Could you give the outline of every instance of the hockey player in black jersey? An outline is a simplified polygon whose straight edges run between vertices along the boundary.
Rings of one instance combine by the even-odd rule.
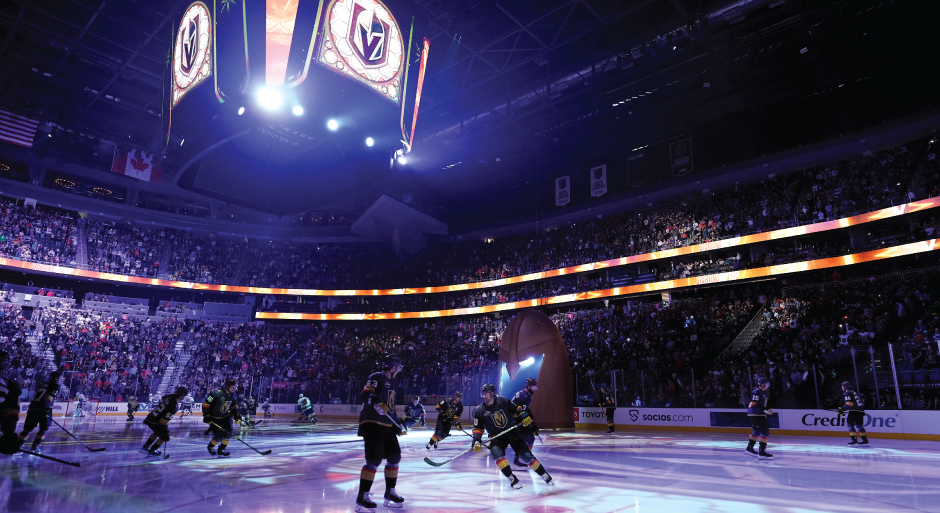
[[[189,393],[185,387],[178,387],[174,393],[163,396],[162,400],[153,406],[143,422],[147,426],[153,431],[141,448],[141,452],[145,452],[149,456],[157,456],[161,454],[157,449],[163,444],[170,440],[170,436],[168,427],[168,423],[178,411],[178,404]]]
[[[33,440],[30,450],[37,453],[41,453],[41,443],[51,423],[55,398],[60,389],[60,380],[63,368],[61,367],[50,374],[49,380],[38,387],[32,400],[29,405],[23,429],[19,436],[20,444],[26,441],[30,432],[38,426],[39,430]]]
[[[227,379],[224,384],[224,388],[215,391],[209,394],[202,405],[203,422],[208,424],[213,435],[207,447],[208,452],[214,456],[228,457],[230,453],[225,450],[229,442],[233,428],[233,417],[236,422],[241,420],[237,405],[236,384],[233,379]],[[215,451],[218,444],[218,452]]]
[[[752,433],[749,438],[749,442],[745,452],[749,456],[757,456],[761,459],[773,459],[773,455],[766,452],[767,443],[769,438],[769,428],[767,420],[767,416],[773,414],[773,410],[768,407],[770,382],[767,378],[761,377],[757,379],[758,387],[752,391],[747,413],[752,423]],[[759,443],[759,451],[754,450],[755,443]]]
[[[616,408],[613,396],[609,393],[608,393],[606,384],[602,383],[598,385],[596,393],[596,403],[597,407],[605,408],[606,417],[608,428],[607,434],[615,433],[614,415]]]
[[[424,407],[420,402],[420,396],[415,396],[411,404],[406,405],[405,410],[405,418],[403,424],[406,429],[411,427],[419,422],[422,427],[426,427],[425,416],[426,418],[426,412]]]
[[[357,435],[363,438],[366,463],[361,470],[359,491],[357,495],[355,511],[361,513],[373,513],[377,505],[371,498],[371,488],[378,468],[385,459],[384,473],[386,485],[384,506],[391,508],[402,508],[404,500],[396,490],[401,451],[397,437],[405,433],[397,427],[402,425],[395,412],[397,385],[395,378],[403,369],[400,358],[388,355],[383,362],[382,371],[371,374],[367,379],[358,399],[362,404]]]
[[[527,430],[535,423],[528,409],[521,409],[506,398],[497,396],[495,384],[489,383],[482,386],[483,402],[473,412],[474,427],[471,449],[476,453],[482,450],[482,437],[484,429],[491,438],[518,424],[522,426],[491,441],[489,449],[492,456],[501,472],[510,482],[512,489],[522,487],[505,457],[506,447],[512,447],[519,457],[549,485],[554,485],[553,479],[542,465],[529,451],[519,430]]]
[[[435,407],[438,413],[435,431],[425,449],[438,448],[438,442],[449,436],[452,425],[456,424],[458,429],[460,429],[460,419],[463,413],[462,396],[462,392],[457,391],[452,399],[446,399],[439,402]]]
[[[134,396],[129,396],[127,404],[127,421],[134,421],[134,414],[140,407],[139,403]]]
[[[533,378],[528,378],[525,383],[525,388],[514,395],[512,401],[519,409],[529,410],[534,392],[538,390],[537,381]],[[523,437],[530,452],[534,448],[535,430],[523,433]],[[518,467],[524,467],[527,465],[519,460],[519,455],[517,452],[512,465]]]
[[[16,430],[20,410],[18,398],[22,391],[15,379],[0,377],[0,431],[2,435],[0,439],[0,453],[12,455],[19,451],[22,441],[17,437]],[[0,374],[5,368],[8,354],[0,349]]]
[[[837,410],[840,415],[846,411],[848,412],[846,421],[851,439],[848,445],[853,446],[867,446],[869,443],[866,430],[863,426],[865,414],[863,399],[852,389],[851,383],[847,381],[842,383],[843,397],[844,403]],[[857,440],[861,437],[861,443]]]

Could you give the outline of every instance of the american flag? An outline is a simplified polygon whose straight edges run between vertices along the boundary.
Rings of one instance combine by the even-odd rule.
[[[5,110],[0,110],[0,140],[29,148],[33,146],[33,140],[40,121],[34,119],[16,114]]]

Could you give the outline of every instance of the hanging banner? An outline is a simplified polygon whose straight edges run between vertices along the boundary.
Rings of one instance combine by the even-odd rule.
[[[670,158],[673,176],[682,176],[690,173],[693,169],[693,163],[691,145],[691,139],[687,138],[670,144]]]
[[[606,164],[599,166],[591,169],[591,197],[599,197],[605,194],[608,189],[607,185]]]
[[[555,180],[556,202],[556,206],[564,206],[570,202],[570,177],[566,175]]]

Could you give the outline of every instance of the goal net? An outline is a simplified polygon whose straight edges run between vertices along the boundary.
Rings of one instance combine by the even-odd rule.
[[[96,399],[87,399],[81,402],[76,399],[69,399],[65,412],[63,416],[67,418],[77,418],[96,419],[99,409],[99,405],[100,401]]]

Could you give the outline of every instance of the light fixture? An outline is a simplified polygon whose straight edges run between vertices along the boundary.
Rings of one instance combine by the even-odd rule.
[[[369,137],[367,137],[365,141],[366,145],[370,147],[374,146],[374,142],[373,138]]]
[[[407,164],[407,160],[404,156],[400,156],[397,158],[397,162],[401,165],[405,165]]]
[[[327,123],[327,126],[329,130],[334,131],[338,129],[339,125],[338,121],[334,119],[330,119]]]
[[[303,115],[304,111],[303,107],[299,105],[297,105],[293,107],[292,112],[295,116],[299,116]]]
[[[241,108],[240,106],[237,112],[237,113],[239,116],[244,114],[245,110],[245,108],[243,105]]]
[[[185,142],[185,138],[183,138],[185,137],[181,138],[180,146],[182,146],[184,143]]]
[[[264,108],[272,111],[280,109],[283,105],[284,99],[283,93],[278,89],[267,87],[262,87],[257,94],[257,98],[260,105]]]

